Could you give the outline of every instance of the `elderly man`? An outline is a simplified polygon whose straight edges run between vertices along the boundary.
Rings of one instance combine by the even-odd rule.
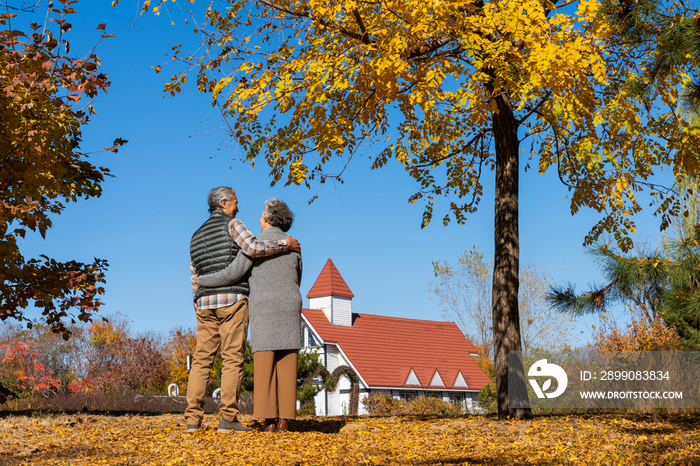
[[[209,192],[207,198],[209,206],[210,217],[193,235],[190,248],[191,259],[190,264],[192,289],[197,319],[197,343],[187,387],[187,406],[185,416],[188,432],[196,432],[201,426],[207,384],[215,356],[220,348],[223,362],[221,381],[220,423],[217,430],[222,433],[252,431],[238,421],[238,400],[242,379],[245,345],[248,329],[248,302],[249,286],[245,278],[233,284],[214,288],[200,288],[197,282],[197,276],[225,269],[240,253],[252,257],[264,257],[289,250],[300,252],[299,242],[287,235],[285,240],[267,241],[258,241],[240,220],[235,219],[238,209],[235,190],[229,187],[218,187]]]

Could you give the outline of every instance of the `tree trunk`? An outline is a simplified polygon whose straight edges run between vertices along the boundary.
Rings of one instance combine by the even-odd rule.
[[[519,144],[517,132],[517,121],[504,94],[495,97],[497,109],[492,116],[496,155],[495,214],[495,243],[492,300],[495,378],[497,390],[497,402],[499,419],[512,418],[520,419],[533,417],[527,401],[524,408],[509,408],[509,388],[511,392],[526,393],[525,381],[522,362],[510,369],[516,371],[515,386],[509,387],[509,375],[508,351],[522,351],[518,302],[519,274],[519,228],[518,224],[519,194]]]

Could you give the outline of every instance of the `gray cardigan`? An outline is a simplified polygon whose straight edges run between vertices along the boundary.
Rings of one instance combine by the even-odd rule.
[[[302,263],[301,256],[294,252],[289,251],[272,256],[256,259],[250,272],[250,290],[249,305],[251,340],[252,352],[301,349],[301,319],[302,297],[299,289],[302,273]],[[237,259],[225,269],[216,273],[202,276],[199,280],[200,285],[208,287],[226,285],[233,279],[240,279],[241,260]],[[260,241],[285,239],[287,235],[276,227],[269,227],[256,237]]]

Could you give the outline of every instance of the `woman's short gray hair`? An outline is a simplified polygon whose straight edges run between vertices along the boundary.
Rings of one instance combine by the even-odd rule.
[[[210,190],[207,196],[207,200],[209,207],[209,213],[213,212],[217,209],[222,208],[222,201],[230,199],[230,197],[236,193],[236,190],[230,187],[222,186]]]
[[[280,228],[283,232],[287,232],[291,228],[294,218],[294,214],[284,202],[276,198],[270,198],[265,203],[263,213],[263,218],[272,226]]]

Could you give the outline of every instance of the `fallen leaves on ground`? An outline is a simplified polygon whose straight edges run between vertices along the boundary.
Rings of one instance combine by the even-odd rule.
[[[217,432],[218,418],[208,414],[201,429],[193,434],[186,433],[182,414],[109,416],[85,413],[72,415],[7,416],[0,419],[0,464],[10,466],[35,464],[58,465],[223,465],[360,465],[381,464],[458,465],[506,464],[637,465],[700,465],[700,417],[696,414],[657,415],[613,414],[538,417],[527,421],[499,421],[491,416],[468,416],[456,418],[374,417],[307,417],[296,420],[291,432],[272,434],[260,432],[223,434]]]

